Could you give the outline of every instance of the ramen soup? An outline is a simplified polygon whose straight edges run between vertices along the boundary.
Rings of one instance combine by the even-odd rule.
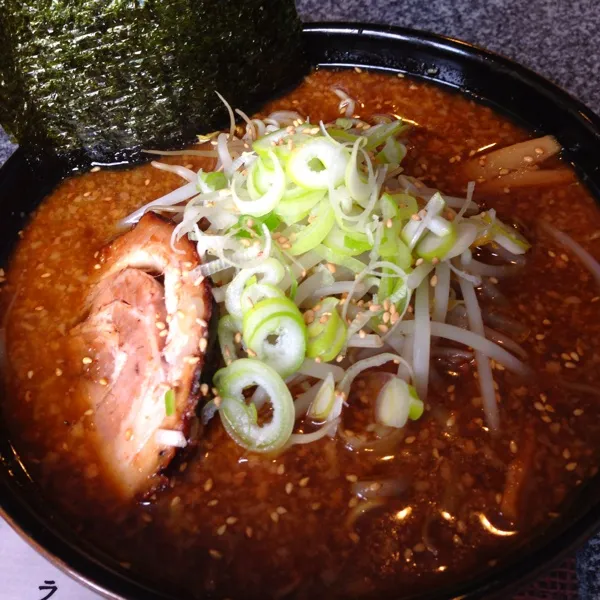
[[[598,412],[600,341],[598,302],[600,214],[591,196],[562,161],[555,138],[529,132],[468,98],[408,79],[361,72],[318,71],[252,120],[239,110],[231,130],[202,136],[192,150],[154,157],[157,162],[123,171],[98,170],[63,181],[34,213],[16,249],[3,284],[4,320],[9,360],[2,411],[23,462],[47,498],[81,533],[126,568],[179,598],[339,598],[422,593],[491,569],[558,517],[580,485],[597,472],[600,431]]]

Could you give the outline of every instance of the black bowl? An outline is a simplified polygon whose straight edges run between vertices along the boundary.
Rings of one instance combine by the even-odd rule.
[[[583,105],[540,76],[506,59],[462,42],[435,35],[404,29],[346,24],[312,24],[304,28],[310,63],[316,67],[339,68],[359,67],[380,72],[403,73],[454,89],[494,108],[530,130],[555,135],[565,150],[563,158],[574,165],[580,177],[596,197],[600,197],[600,119]],[[54,513],[18,458],[6,435],[0,431],[0,512],[26,540],[53,562],[84,584],[109,597],[136,600],[166,600],[173,597],[128,573],[113,559],[83,540]],[[562,516],[518,552],[485,573],[421,597],[434,599],[507,597],[507,590],[538,574],[559,558],[576,547],[600,528],[600,476],[581,485],[580,491],[564,509]],[[0,260],[6,261],[30,210],[34,208],[58,181],[60,174],[38,165],[34,175],[18,150],[0,170]]]

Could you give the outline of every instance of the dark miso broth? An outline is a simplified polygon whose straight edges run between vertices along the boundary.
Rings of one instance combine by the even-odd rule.
[[[491,568],[559,515],[579,485],[596,473],[600,444],[597,396],[600,380],[600,327],[597,283],[574,255],[535,225],[541,217],[567,233],[595,256],[600,257],[600,211],[582,184],[516,188],[489,195],[475,191],[475,199],[507,222],[517,223],[532,245],[520,270],[505,279],[486,278],[478,299],[497,329],[521,346],[536,377],[526,382],[493,363],[501,426],[494,436],[485,423],[473,359],[467,355],[434,357],[437,376],[431,383],[423,418],[407,424],[388,447],[358,451],[348,448],[343,435],[293,447],[277,457],[248,453],[227,435],[217,417],[169,468],[165,485],[147,498],[122,502],[88,439],[95,429],[93,419],[75,389],[81,366],[70,363],[64,336],[79,320],[99,251],[116,233],[118,219],[182,184],[177,176],[145,165],[125,171],[100,171],[65,180],[41,205],[22,234],[2,288],[7,313],[8,391],[2,410],[21,458],[47,498],[85,536],[129,568],[182,598],[336,598],[409,594],[430,590]],[[504,117],[463,96],[408,79],[367,73],[318,71],[287,96],[275,101],[262,111],[295,110],[315,122],[339,118],[335,85],[357,100],[356,114],[369,121],[377,114],[396,114],[415,123],[404,165],[405,172],[450,195],[464,197],[467,182],[461,174],[461,164],[490,143],[504,146],[534,137]],[[382,384],[381,374],[368,373],[355,382],[341,423],[342,432],[358,436],[368,423],[372,404]],[[395,495],[365,500],[354,494],[357,482],[392,480],[399,486]],[[211,167],[210,160],[192,156],[160,159],[194,169]]]

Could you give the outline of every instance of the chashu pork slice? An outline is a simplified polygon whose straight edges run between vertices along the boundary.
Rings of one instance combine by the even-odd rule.
[[[212,304],[212,296],[208,280],[198,276],[196,269],[200,261],[193,243],[186,238],[171,246],[174,225],[153,213],[147,213],[131,231],[114,240],[100,254],[98,276],[89,298],[83,320],[70,331],[69,343],[76,365],[80,365],[79,390],[89,404],[95,428],[99,454],[103,460],[105,468],[124,497],[147,493],[160,483],[160,473],[174,457],[176,450],[166,438],[173,438],[164,430],[177,432],[174,438],[187,439],[197,403],[200,374],[204,363]]]

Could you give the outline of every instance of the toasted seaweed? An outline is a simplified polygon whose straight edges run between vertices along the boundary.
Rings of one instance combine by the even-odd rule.
[[[298,82],[308,69],[302,50],[301,27],[293,0],[0,0],[0,123],[31,156],[51,156],[65,161],[72,167],[85,167],[93,163],[114,163],[139,160],[141,147],[174,148],[193,141],[196,134],[221,127],[227,122],[227,112],[215,93],[216,89],[233,105],[255,110],[266,99]]]

